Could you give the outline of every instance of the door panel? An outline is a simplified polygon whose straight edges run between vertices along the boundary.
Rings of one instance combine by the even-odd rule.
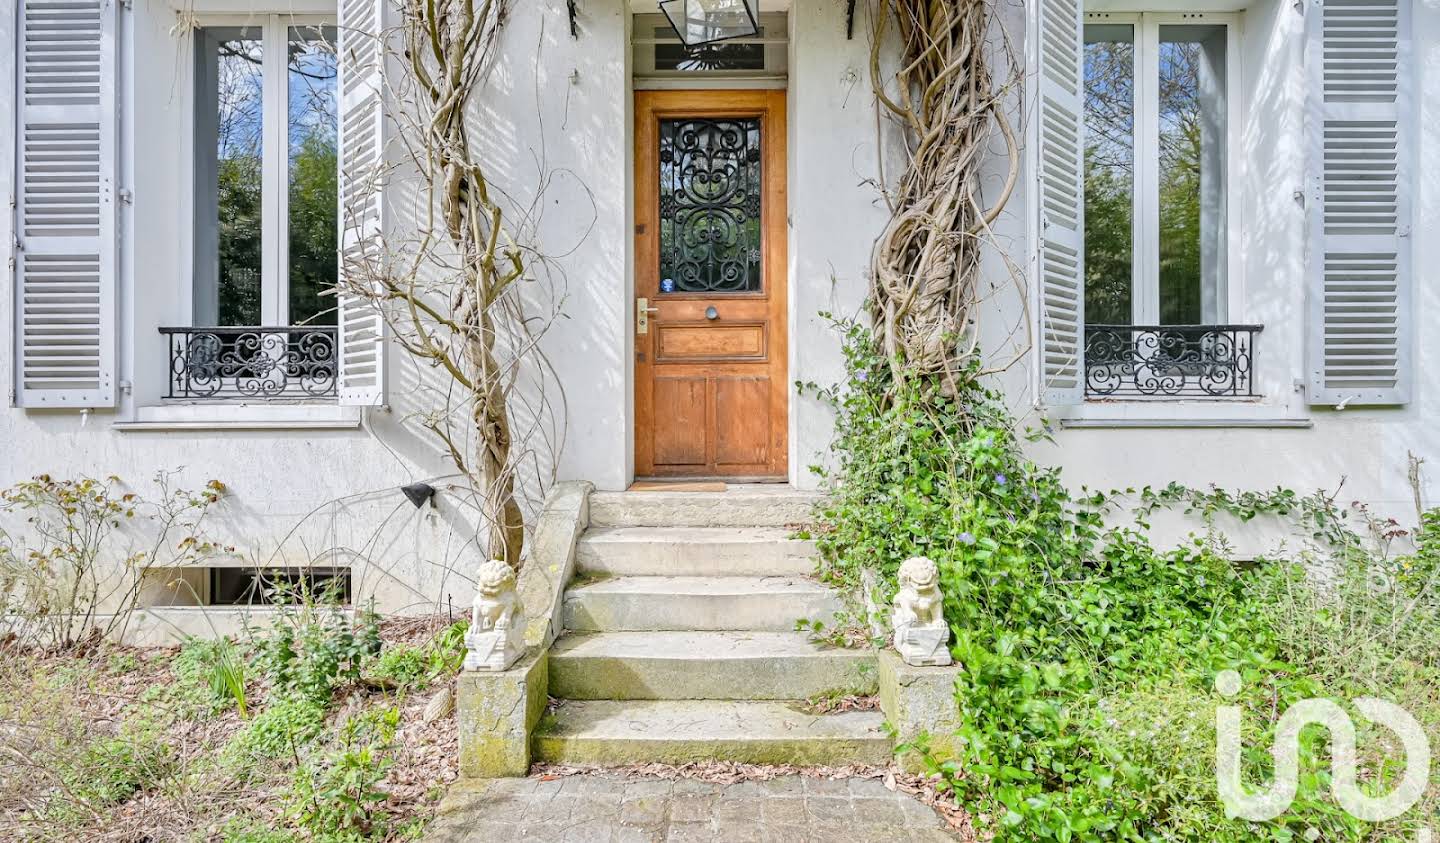
[[[656,461],[667,465],[702,466],[707,463],[708,443],[708,384],[704,377],[660,377],[655,379],[654,388],[656,416],[668,420],[665,429],[656,431],[654,449]]]
[[[721,467],[745,467],[768,464],[771,416],[769,408],[771,386],[769,377],[741,377],[737,378],[717,378],[713,380],[716,438],[715,461]]]
[[[766,326],[762,323],[746,325],[711,326],[707,325],[665,325],[658,328],[656,362],[756,360],[765,359]]]
[[[784,91],[648,91],[636,93],[636,266],[635,276],[636,430],[636,476],[738,476],[781,479],[787,474],[786,271],[785,114]]]

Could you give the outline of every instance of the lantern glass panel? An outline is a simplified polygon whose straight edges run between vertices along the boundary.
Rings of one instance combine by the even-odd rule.
[[[755,0],[661,0],[659,6],[685,45],[692,46],[735,38],[753,37],[758,34],[758,17]]]

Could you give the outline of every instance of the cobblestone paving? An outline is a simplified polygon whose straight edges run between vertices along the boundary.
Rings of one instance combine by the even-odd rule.
[[[538,778],[510,779],[456,783],[441,805],[439,815],[426,834],[426,843],[507,843],[523,841],[554,843],[613,843],[679,841],[775,841],[779,843],[899,843],[954,840],[932,809],[905,795],[889,792],[878,779],[829,780],[797,777],[723,785],[689,780],[627,779],[593,774],[542,781]]]

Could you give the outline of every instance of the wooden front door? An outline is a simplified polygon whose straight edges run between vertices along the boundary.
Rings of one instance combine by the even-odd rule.
[[[746,89],[742,91],[645,91],[636,93],[636,258],[634,303],[636,370],[636,475],[642,477],[672,476],[780,479],[787,475],[787,414],[785,92]]]

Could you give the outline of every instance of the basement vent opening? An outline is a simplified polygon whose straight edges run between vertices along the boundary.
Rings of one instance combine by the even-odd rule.
[[[303,599],[330,604],[349,605],[352,601],[352,574],[349,568],[337,567],[275,568],[217,567],[210,569],[210,605],[229,606],[271,605],[293,603]]]

